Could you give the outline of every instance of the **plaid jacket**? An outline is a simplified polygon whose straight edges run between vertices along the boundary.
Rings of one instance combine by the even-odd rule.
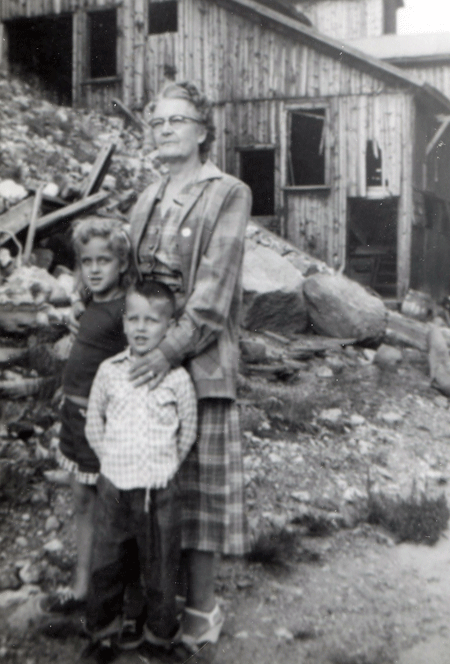
[[[237,347],[239,318],[242,289],[241,276],[246,223],[250,215],[251,203],[251,191],[242,181],[221,171],[208,160],[203,166],[198,180],[186,193],[177,196],[183,207],[179,232],[179,246],[184,286],[187,297],[184,310],[176,325],[169,330],[159,347],[173,368],[183,363],[187,367],[195,384],[198,398],[235,398],[238,357]],[[149,186],[140,196],[131,214],[131,236],[135,260],[138,265],[138,248],[157,196],[161,188],[161,182],[156,182]]]

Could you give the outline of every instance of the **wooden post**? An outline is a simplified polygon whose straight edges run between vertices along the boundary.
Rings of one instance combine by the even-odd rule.
[[[41,206],[43,190],[45,185],[41,184],[38,188],[35,195],[32,213],[29,225],[28,230],[23,257],[23,263],[25,264],[29,263],[30,258],[37,226],[37,222]]]

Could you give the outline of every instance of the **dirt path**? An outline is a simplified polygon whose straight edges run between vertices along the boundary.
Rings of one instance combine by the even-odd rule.
[[[219,566],[215,590],[227,616],[214,664],[450,664],[450,532],[444,533],[436,545],[396,543],[387,531],[358,519],[342,528],[346,496],[361,495],[366,491],[368,472],[373,483],[395,490],[416,478],[418,485],[449,489],[450,470],[448,402],[429,388],[425,356],[406,352],[402,368],[387,374],[362,361],[359,353],[340,356],[344,367],[332,382],[317,378],[316,372],[323,360],[309,362],[297,383],[284,385],[257,382],[242,388],[246,484],[249,518],[253,533],[268,532],[279,545],[283,533],[289,536],[276,559],[259,555],[259,562],[223,560]],[[16,573],[26,560],[43,571],[33,589],[45,590],[70,580],[70,564],[75,558],[70,492],[64,487],[45,487],[29,443],[11,442],[5,438],[5,454],[11,449],[33,480],[32,495],[50,494],[44,504],[27,499],[10,508],[4,500],[0,505],[0,580]],[[6,664],[72,664],[78,660],[87,641],[72,633],[61,639],[50,638],[27,626],[15,629],[26,604],[7,603],[7,593],[23,592],[27,585],[15,591],[4,585],[0,595],[0,662]],[[313,534],[300,517],[310,508],[328,517],[338,514],[340,526]],[[121,655],[116,664],[168,664],[169,658],[144,648],[138,652]],[[54,538],[63,542],[65,558],[58,563],[43,553],[43,546]],[[335,423],[323,424],[319,413],[326,408],[338,408],[343,412]],[[55,517],[60,526],[55,532],[46,530],[47,520]],[[385,413],[399,415],[394,422],[382,420]]]

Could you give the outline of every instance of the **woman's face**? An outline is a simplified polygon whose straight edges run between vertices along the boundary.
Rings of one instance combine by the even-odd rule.
[[[162,99],[158,101],[152,116],[152,120],[161,119],[165,122],[153,128],[154,139],[159,152],[160,159],[165,162],[176,161],[187,161],[199,155],[199,145],[206,139],[206,130],[204,124],[194,121],[200,118],[195,106],[185,99]],[[169,118],[176,119],[173,123],[168,122]],[[179,119],[184,118],[184,122]]]

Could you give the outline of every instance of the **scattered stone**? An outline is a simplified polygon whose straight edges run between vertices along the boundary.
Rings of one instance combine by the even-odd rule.
[[[45,185],[45,186],[43,190],[43,195],[46,196],[53,197],[57,197],[59,192],[59,188],[57,184],[54,182],[50,182]]]
[[[278,638],[283,639],[287,641],[291,641],[295,638],[293,634],[290,630],[285,627],[281,627],[276,629],[275,629],[274,633]]]
[[[317,420],[319,423],[327,425],[332,424],[336,424],[341,421],[342,415],[342,410],[339,408],[332,408],[330,409],[325,409],[321,411],[317,418]]]
[[[316,376],[320,378],[332,378],[334,375],[333,371],[329,366],[323,365],[322,366],[318,368],[316,372]]]
[[[434,400],[435,405],[440,408],[447,409],[448,409],[449,405],[448,398],[442,395],[438,395]]]
[[[53,515],[52,515],[47,518],[47,519],[45,523],[45,529],[47,532],[51,531],[58,530],[60,526],[60,523],[57,517]]]
[[[49,496],[47,488],[44,485],[40,484],[35,486],[34,486],[30,497],[30,501],[32,505],[39,506],[48,505],[49,501]]]
[[[29,561],[19,570],[19,577],[24,584],[38,584],[42,578],[43,570],[42,565]]]
[[[250,340],[246,339],[241,339],[239,343],[242,358],[245,362],[252,363],[264,362],[267,358],[267,352],[265,344],[263,342]]]
[[[22,536],[18,536],[15,541],[16,545],[22,548],[24,548],[28,546],[28,541],[26,537]]]
[[[334,374],[338,374],[342,373],[345,367],[345,363],[338,357],[334,356],[327,356],[325,359],[326,364],[332,369]]]
[[[366,421],[364,417],[358,414],[352,414],[349,419],[349,423],[351,427],[356,427],[364,425]]]
[[[370,363],[374,362],[374,360],[376,356],[376,351],[372,349],[366,348],[364,348],[362,353],[365,360]]]
[[[62,551],[64,547],[62,543],[59,539],[55,538],[49,541],[50,542],[45,543],[43,547],[45,552],[52,553],[54,553]]]
[[[403,356],[400,350],[391,346],[382,343],[378,349],[374,358],[374,362],[378,365],[384,368],[394,368],[402,362]]]
[[[311,502],[311,496],[309,492],[307,491],[295,491],[290,494],[293,499],[299,502],[307,503]]]
[[[9,590],[15,590],[21,587],[21,583],[15,571],[11,569],[5,569],[0,572],[0,591]]]
[[[401,423],[403,419],[403,416],[397,412],[391,411],[384,412],[380,411],[376,417],[388,425],[395,425]]]
[[[0,182],[0,196],[4,199],[11,205],[13,205],[19,202],[28,196],[27,190],[21,185],[14,182],[13,180],[7,179]]]

